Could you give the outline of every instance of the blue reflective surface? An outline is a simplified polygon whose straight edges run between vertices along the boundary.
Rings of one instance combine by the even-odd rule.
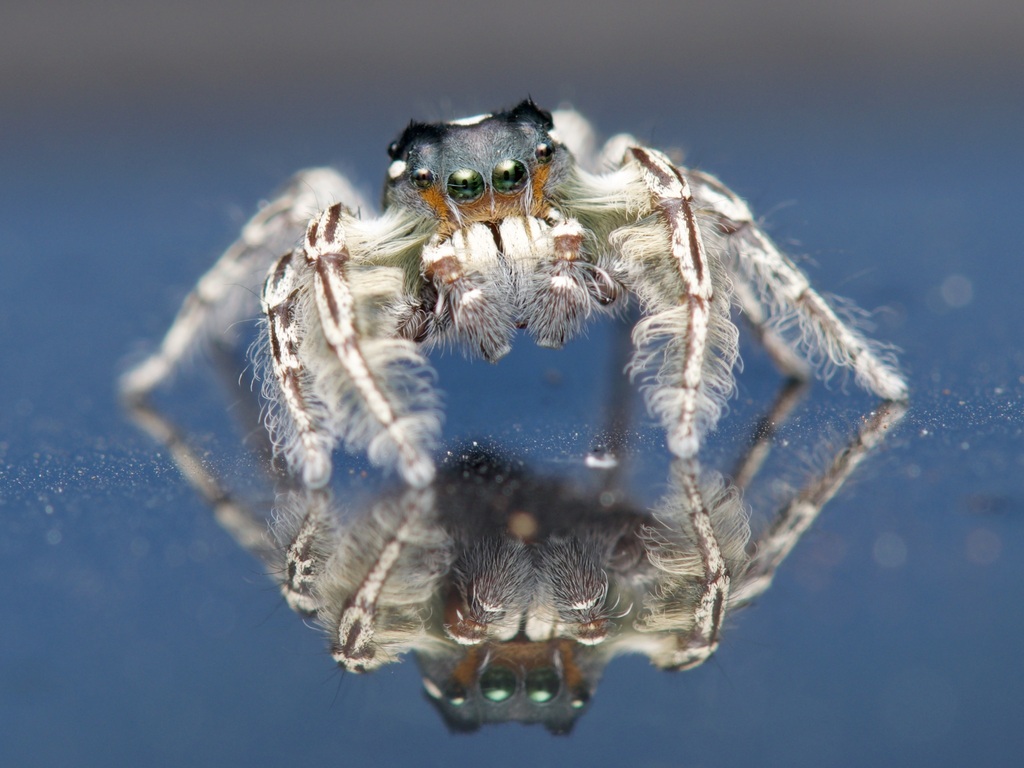
[[[415,665],[406,663],[363,678],[334,672],[320,635],[289,613],[260,567],[217,526],[165,454],[128,423],[115,402],[114,377],[165,330],[183,296],[260,200],[295,168],[335,161],[371,190],[384,170],[386,144],[416,109],[367,101],[351,123],[341,109],[303,121],[224,111],[193,121],[186,115],[83,116],[81,125],[13,123],[2,160],[4,278],[0,286],[0,555],[9,575],[0,595],[4,629],[0,663],[0,761],[5,765],[200,764],[445,764],[480,755],[491,765],[733,765],[745,763],[816,765],[1011,763],[1021,749],[1021,604],[1024,599],[1024,356],[1019,223],[1022,109],[979,93],[951,103],[862,102],[860,107],[730,105],[696,111],[633,92],[624,111],[595,89],[577,92],[576,104],[604,131],[635,130],[659,145],[686,146],[689,163],[716,173],[767,216],[771,233],[795,253],[808,255],[814,284],[880,311],[875,334],[898,345],[913,387],[912,409],[897,432],[830,504],[760,603],[731,619],[720,652],[704,667],[678,675],[660,673],[641,658],[618,659],[608,669],[590,710],[567,739],[511,724],[467,736],[450,736],[423,698]],[[532,348],[525,340],[498,366],[444,359],[439,367],[448,403],[450,445],[477,436],[511,442],[542,461],[573,465],[601,409],[609,331],[604,325],[558,354]],[[212,463],[244,478],[251,467],[223,405],[233,400],[200,365],[160,397],[193,429]],[[847,433],[872,403],[859,393],[819,386],[781,435],[778,475],[792,483],[821,439]],[[760,351],[748,344],[738,398],[709,447],[708,462],[725,461],[774,393],[779,381]],[[656,495],[662,466],[657,431],[641,427],[653,465],[636,470],[637,495]],[[481,94],[477,109],[493,107],[494,94]],[[770,486],[756,500],[770,508]]]

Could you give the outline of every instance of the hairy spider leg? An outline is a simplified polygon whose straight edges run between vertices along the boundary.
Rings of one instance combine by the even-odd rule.
[[[299,346],[302,339],[302,331],[298,324],[296,305],[304,262],[304,253],[299,248],[282,256],[267,277],[261,299],[266,321],[272,376],[265,379],[265,390],[271,403],[282,402],[288,415],[276,413],[273,405],[268,413],[268,425],[276,444],[281,444],[288,466],[300,469],[306,485],[312,488],[323,487],[329,481],[331,473],[331,453],[336,438],[326,427],[325,405],[319,404],[311,391],[311,377],[300,356]]]
[[[654,313],[641,320],[634,329],[633,338],[637,350],[630,371],[635,376],[653,366],[656,358],[661,357],[660,369],[647,382],[645,393],[649,409],[661,419],[667,431],[669,449],[679,458],[690,458],[698,453],[703,435],[717,423],[725,398],[732,386],[731,372],[736,360],[735,341],[717,338],[721,333],[711,327],[722,325],[714,314],[723,299],[715,296],[712,273],[696,211],[696,205],[686,178],[661,152],[633,146],[628,154],[640,169],[640,177],[649,192],[653,211],[657,213],[667,228],[669,255],[673,269],[669,284],[653,290],[643,284],[650,278],[641,270],[634,274],[642,294],[674,293],[675,305],[666,307],[652,306]]]
[[[233,323],[256,314],[254,292],[245,289],[258,285],[266,273],[268,267],[279,255],[294,246],[311,215],[327,201],[340,198],[361,200],[348,181],[331,169],[319,168],[299,172],[287,183],[279,195],[262,207],[245,225],[240,236],[203,276],[185,300],[156,352],[125,373],[120,382],[121,395],[128,401],[146,397],[152,390],[169,379],[187,358],[210,339],[221,339]]]
[[[851,369],[858,385],[884,399],[902,401],[908,398],[907,384],[899,372],[891,349],[867,338],[840,318],[824,298],[812,288],[808,278],[774,243],[757,224],[746,203],[713,176],[691,171],[697,199],[713,213],[723,237],[732,276],[748,319],[765,332],[766,344],[775,362],[788,376],[806,376],[807,364],[813,366],[824,379],[837,367]]]
[[[376,620],[381,594],[393,570],[408,547],[422,544],[415,535],[423,520],[434,513],[435,499],[432,490],[408,489],[399,500],[399,523],[377,552],[372,566],[365,574],[355,590],[345,601],[337,619],[331,653],[336,662],[353,672],[368,671],[395,660],[379,653],[380,645],[376,638]]]
[[[331,477],[330,452],[338,438],[344,438],[350,450],[366,448],[372,463],[381,464],[395,461],[405,481],[416,487],[424,487],[432,481],[435,469],[430,453],[440,427],[432,389],[422,373],[425,363],[412,342],[398,339],[364,338],[356,322],[356,307],[348,273],[353,257],[346,240],[346,225],[359,223],[339,204],[333,204],[309,222],[302,249],[284,259],[270,272],[264,291],[264,309],[267,319],[273,372],[294,433],[284,432],[285,450],[294,466],[301,468],[307,486],[323,487]],[[319,348],[320,340],[328,351]]]

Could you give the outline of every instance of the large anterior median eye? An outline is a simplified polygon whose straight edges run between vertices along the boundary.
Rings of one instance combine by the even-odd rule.
[[[484,192],[484,180],[480,173],[472,169],[460,169],[450,175],[447,184],[448,192],[452,198],[460,202],[468,202],[478,199]]]
[[[557,673],[552,668],[544,668],[530,671],[526,677],[525,685],[528,698],[536,704],[546,704],[558,695],[561,683]]]
[[[505,701],[515,693],[516,685],[516,674],[505,666],[496,665],[487,669],[480,677],[479,683],[481,692],[485,698],[492,702],[497,703]]]
[[[507,159],[498,163],[493,170],[492,179],[493,186],[498,192],[507,193],[517,190],[524,184],[527,178],[527,172],[525,166],[517,160]]]

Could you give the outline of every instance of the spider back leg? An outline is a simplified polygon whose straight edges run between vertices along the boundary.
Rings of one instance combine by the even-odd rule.
[[[851,369],[858,385],[884,399],[900,401],[908,397],[907,384],[897,367],[894,355],[886,346],[867,338],[848,322],[844,322],[825,298],[815,291],[806,275],[775,244],[759,226],[744,201],[715,178],[707,174],[692,172],[691,176],[699,200],[714,216],[724,241],[724,249],[741,304],[748,318],[759,330],[773,359],[787,375],[801,376],[810,365],[826,378],[835,367]]]
[[[210,340],[222,340],[236,321],[257,314],[252,292],[244,289],[257,285],[278,255],[293,246],[311,214],[327,200],[343,198],[362,204],[362,199],[347,180],[329,168],[314,168],[297,173],[278,195],[258,211],[246,224],[239,237],[203,276],[185,299],[173,323],[155,352],[125,374],[120,381],[121,395],[130,401],[140,400],[173,375],[194,351]]]

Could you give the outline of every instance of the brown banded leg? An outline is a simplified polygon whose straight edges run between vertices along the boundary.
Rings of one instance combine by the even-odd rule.
[[[511,287],[507,282],[494,234],[486,225],[478,224],[457,231],[449,238],[434,237],[424,249],[422,255],[424,275],[438,293],[435,313],[439,327],[448,326],[455,339],[493,363],[509,353],[515,328],[511,298]]]
[[[272,377],[265,386],[265,394],[275,393],[278,397],[270,397],[271,402],[280,402],[285,413],[270,415],[268,425],[276,442],[282,446],[288,466],[301,472],[304,484],[312,488],[323,487],[329,481],[331,473],[331,452],[334,446],[334,437],[328,428],[323,417],[324,408],[311,393],[309,385],[311,376],[301,358],[300,345],[304,333],[297,316],[297,304],[306,263],[303,250],[295,250],[280,258],[268,276],[261,297],[266,323]],[[276,390],[269,382],[276,383]]]
[[[764,330],[769,353],[787,375],[798,375],[805,366],[792,357],[814,361],[820,372],[827,377],[830,367],[850,368],[859,386],[885,399],[904,400],[908,397],[907,384],[897,369],[893,355],[884,346],[870,340],[841,319],[825,299],[813,289],[806,275],[780,250],[755,221],[745,202],[712,176],[695,172],[691,174],[700,202],[713,211],[732,263],[731,270],[749,320]],[[791,343],[779,345],[774,342],[781,339],[776,330],[788,331]]]
[[[405,341],[365,339],[357,325],[356,306],[348,276],[352,256],[346,243],[343,219],[348,213],[339,205],[329,206],[307,229],[303,258],[313,277],[313,292],[319,325],[325,341],[341,371],[324,368],[317,376],[344,376],[341,398],[351,400],[350,407],[337,418],[334,426],[351,445],[366,445],[371,461],[378,464],[394,460],[405,480],[413,486],[424,487],[432,481],[435,471],[429,448],[436,439],[440,424],[436,413],[428,408],[416,413],[412,404],[394,386],[391,377],[396,368],[420,367],[424,363],[414,348]],[[378,354],[368,356],[367,349],[374,347]]]
[[[682,458],[692,457],[698,452],[702,435],[717,419],[720,406],[707,396],[709,387],[705,381],[705,362],[714,293],[702,234],[697,222],[694,202],[687,181],[665,156],[654,150],[634,147],[629,151],[640,169],[642,181],[649,191],[653,210],[662,217],[668,231],[668,256],[674,267],[677,306],[667,308],[640,321],[634,332],[634,343],[637,349],[633,370],[646,366],[658,345],[668,344],[661,369],[654,378],[655,384],[648,391],[648,407],[662,420],[668,432],[668,444],[673,453]]]

